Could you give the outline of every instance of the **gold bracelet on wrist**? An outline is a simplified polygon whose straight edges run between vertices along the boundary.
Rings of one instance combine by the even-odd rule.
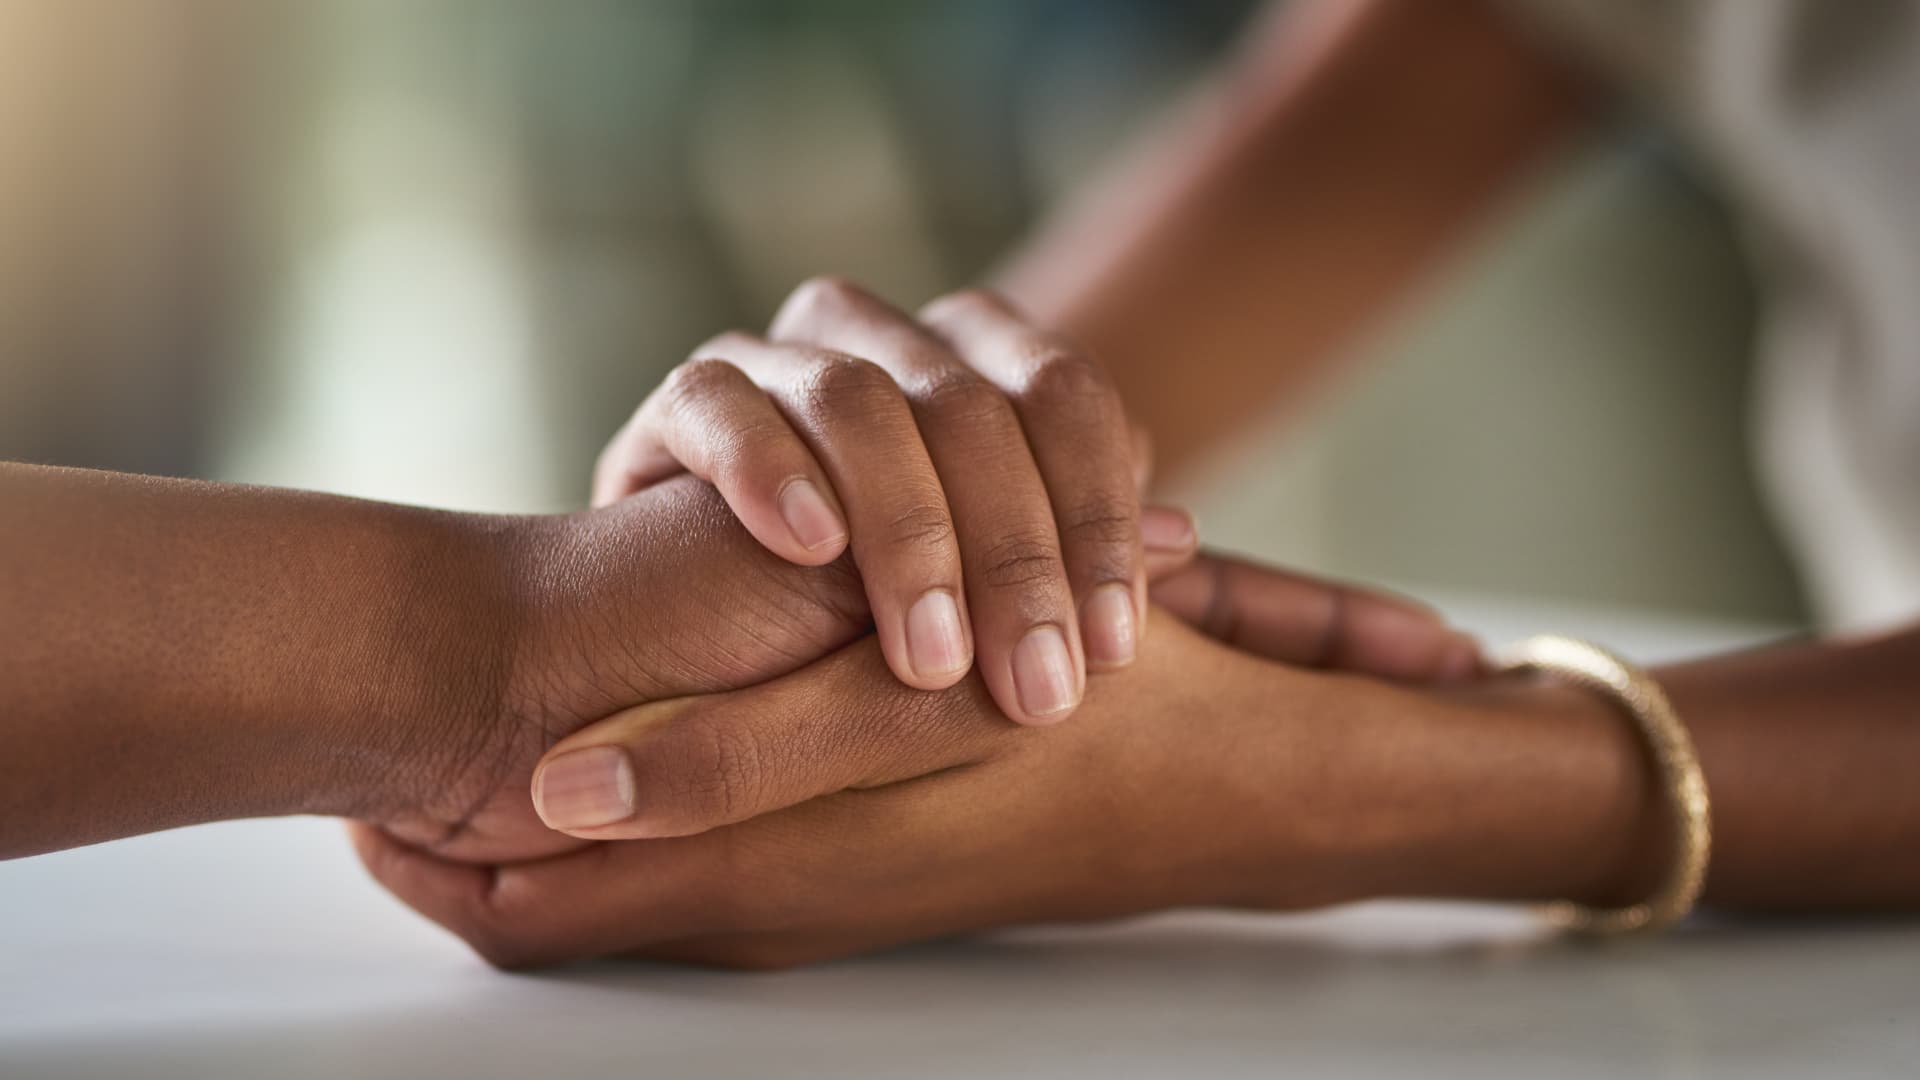
[[[1658,684],[1644,671],[1592,643],[1556,635],[1541,635],[1513,644],[1496,655],[1497,664],[1502,671],[1543,673],[1608,697],[1632,717],[1652,756],[1657,778],[1671,808],[1672,862],[1652,895],[1640,902],[1620,908],[1596,908],[1566,900],[1541,905],[1542,915],[1568,930],[1601,935],[1657,930],[1676,922],[1694,909],[1704,887],[1711,846],[1709,800],[1704,776],[1689,733]]]

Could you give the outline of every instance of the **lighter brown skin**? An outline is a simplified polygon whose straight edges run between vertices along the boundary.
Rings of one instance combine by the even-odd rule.
[[[610,954],[759,968],[788,966],[924,938],[1022,922],[1092,919],[1188,905],[1290,910],[1362,898],[1408,896],[1627,903],[1647,890],[1662,865],[1663,803],[1630,722],[1604,699],[1549,683],[1498,679],[1472,688],[1421,690],[1283,666],[1169,623],[1134,667],[1097,681],[1074,724],[1023,733],[1005,726],[976,679],[930,695],[894,683],[869,639],[763,688],[643,707],[579,732],[552,752],[602,744],[628,747],[638,771],[641,810],[629,821],[579,833],[598,844],[555,860],[478,868],[431,858],[365,828],[355,838],[374,876],[497,964],[516,968]],[[1694,733],[1712,793],[1716,844],[1706,901],[1730,907],[1896,909],[1920,905],[1920,800],[1908,778],[1920,747],[1913,709],[1920,631],[1866,644],[1790,646],[1658,671]]]
[[[1103,361],[1135,421],[1152,433],[1162,476],[1177,477],[1238,428],[1304,407],[1361,340],[1467,242],[1558,152],[1592,127],[1600,89],[1497,4],[1480,0],[1336,0],[1279,6],[1249,34],[1241,53],[1212,86],[1139,146],[1025,247],[1000,274],[997,285],[1039,322],[1066,331]]]

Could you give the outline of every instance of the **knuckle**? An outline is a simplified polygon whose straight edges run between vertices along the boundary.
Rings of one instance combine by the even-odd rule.
[[[968,373],[942,375],[920,393],[921,402],[937,423],[967,430],[979,430],[983,436],[997,440],[1019,422],[1011,403],[999,389],[983,379]]]
[[[785,336],[801,329],[844,317],[847,313],[867,300],[866,292],[847,278],[836,275],[819,275],[805,280],[791,292],[773,321],[772,330],[776,336]]]
[[[786,445],[787,427],[774,409],[756,407],[752,400],[760,391],[746,374],[722,359],[696,359],[677,366],[663,386],[663,411],[679,434],[681,456],[688,465],[709,470],[711,479],[724,487],[743,485],[754,479],[751,473],[756,462],[764,462],[781,476],[792,469],[781,469],[781,462],[765,460]]]
[[[1138,530],[1137,517],[1131,500],[1117,494],[1108,494],[1091,498],[1076,504],[1061,515],[1058,524],[1063,541],[1075,547],[1130,547]]]
[[[985,314],[1007,315],[1011,313],[1011,305],[998,293],[992,290],[975,287],[953,291],[928,302],[921,310],[919,314],[924,321],[941,322],[956,318],[967,318]]]
[[[685,813],[699,823],[709,825],[732,821],[755,805],[768,780],[769,756],[751,725],[741,722],[739,717],[728,720],[707,716],[693,719],[686,727],[682,753],[665,755],[665,763],[672,773],[663,779],[665,789]]]
[[[903,398],[901,392],[891,375],[878,365],[861,358],[830,352],[820,354],[802,380],[802,398],[816,411],[861,415],[885,408],[889,403]]]
[[[826,303],[844,303],[865,296],[865,291],[846,276],[834,274],[819,274],[805,279],[793,290],[792,297],[797,300]]]
[[[1057,544],[1053,538],[1034,533],[1016,533],[997,540],[984,551],[978,566],[982,584],[992,589],[1025,589],[1060,577],[1063,569]]]
[[[1105,412],[1116,399],[1108,377],[1103,368],[1078,351],[1050,343],[1037,346],[1028,360],[1022,395],[1051,411],[1067,410]]]
[[[918,502],[894,514],[888,521],[886,535],[889,546],[907,549],[926,554],[940,554],[952,548],[955,540],[955,528],[950,514],[944,505],[931,502]]]
[[[662,391],[671,407],[677,410],[692,402],[735,390],[747,381],[745,374],[726,360],[710,357],[699,357],[682,363],[672,370],[662,384]]]

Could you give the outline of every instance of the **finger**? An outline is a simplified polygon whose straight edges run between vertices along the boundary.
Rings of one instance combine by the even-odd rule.
[[[981,675],[1006,714],[1019,723],[1056,723],[1077,707],[1085,689],[1085,658],[1055,511],[1018,416],[1006,397],[906,315],[851,285],[828,279],[803,285],[775,319],[773,336],[866,356],[886,370],[906,394],[946,496],[957,532]]]
[[[1064,338],[1034,327],[993,294],[977,289],[944,296],[923,308],[919,318],[1013,403],[1050,499],[1089,663],[1099,670],[1121,667],[1133,662],[1145,622],[1146,582],[1140,526],[1139,477],[1135,474],[1132,435],[1118,396],[1103,370]]]
[[[593,508],[604,507],[635,493],[681,470],[679,463],[649,450],[642,435],[633,431],[633,418],[630,417],[602,450],[595,464],[592,481],[590,503]]]
[[[946,493],[902,390],[888,373],[872,363],[833,350],[768,342],[748,335],[729,335],[725,346],[730,359],[767,392],[826,471],[849,522],[851,549],[861,574],[886,657],[899,680],[921,689],[939,689],[958,681],[973,662],[975,644],[968,620],[962,557]]]
[[[485,956],[486,952],[463,928],[478,925],[493,878],[489,867],[439,859],[397,839],[379,827],[355,820],[345,823],[349,839],[369,876],[415,911],[469,941]]]
[[[1152,440],[1150,434],[1144,426],[1135,424],[1130,426],[1130,435],[1132,450],[1132,463],[1136,490],[1142,500],[1146,499],[1150,491],[1153,474],[1154,457]]]
[[[642,404],[631,421],[605,451],[596,470],[596,502],[605,494],[616,498],[683,469],[713,484],[751,534],[771,551],[799,565],[822,565],[836,559],[847,546],[848,529],[831,484],[811,451],[764,391],[741,370],[723,358],[734,338],[725,334],[696,350],[694,358],[676,368]]]
[[[1438,613],[1408,600],[1347,585],[1327,582],[1203,552],[1190,566],[1154,583],[1153,601],[1216,639],[1268,658],[1297,665],[1353,671],[1403,681],[1457,681],[1475,676],[1481,669],[1480,648],[1473,638],[1448,626]]]
[[[726,845],[713,838],[620,845],[598,844],[554,858],[494,866],[447,861],[401,843],[377,828],[350,822],[350,838],[371,877],[410,907],[460,937],[490,964],[504,969],[522,970],[631,950],[682,937],[732,928],[718,885],[733,882],[726,872]]]
[[[1190,514],[1178,508],[1159,506],[1147,506],[1142,509],[1141,526],[1146,571],[1150,582],[1155,582],[1189,565],[1200,550],[1197,528]]]
[[[533,776],[533,801],[548,827],[586,840],[645,839],[691,835],[847,789],[873,787],[982,761],[1014,735],[977,679],[935,696],[915,691],[892,679],[875,645],[861,641],[807,669],[758,687],[720,695],[651,704],[620,712],[557,743],[541,760]]]

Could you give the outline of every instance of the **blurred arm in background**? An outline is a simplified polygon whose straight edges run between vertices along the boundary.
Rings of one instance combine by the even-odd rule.
[[[1177,474],[1233,426],[1259,418],[1275,400],[1296,401],[1346,348],[1407,294],[1527,176],[1587,121],[1586,91],[1575,71],[1490,2],[1359,1],[1293,6],[1260,24],[1238,69],[1194,108],[1152,138],[1102,186],[1015,259],[999,283],[1041,323],[1062,327],[1108,365],[1135,420],[1152,434],[1161,475]]]

